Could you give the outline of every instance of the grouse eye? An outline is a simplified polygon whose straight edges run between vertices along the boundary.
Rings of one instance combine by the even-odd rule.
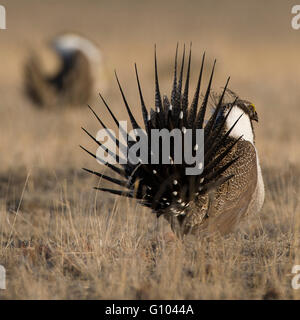
[[[254,104],[250,104],[249,106],[251,110],[251,111],[255,113],[256,111],[255,105]]]

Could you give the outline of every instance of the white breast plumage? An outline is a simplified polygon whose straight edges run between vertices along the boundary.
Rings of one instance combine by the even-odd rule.
[[[238,138],[243,135],[243,139],[250,142],[254,145],[254,137],[253,130],[249,116],[240,108],[238,106],[234,106],[231,111],[227,119],[226,123],[227,129],[231,128],[231,126],[235,123],[237,119],[240,119],[239,120],[233,129],[230,134],[230,136],[234,138]]]

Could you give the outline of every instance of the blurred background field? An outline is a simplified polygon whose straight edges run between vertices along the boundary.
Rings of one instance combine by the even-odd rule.
[[[300,264],[299,238],[300,118],[300,32],[291,28],[291,11],[294,1],[193,1],[148,1],[46,0],[2,1],[7,11],[7,30],[0,30],[0,49],[1,61],[0,84],[0,262],[7,269],[7,289],[0,291],[0,298],[39,299],[85,298],[160,299],[226,299],[299,298],[300,291],[291,289],[291,271],[294,264]],[[231,75],[230,88],[255,104],[260,120],[256,128],[256,142],[262,165],[266,186],[266,201],[260,216],[252,217],[237,233],[213,242],[181,242],[165,236],[163,221],[157,222],[148,211],[131,202],[96,193],[92,188],[98,181],[82,172],[81,167],[99,168],[98,164],[77,147],[81,144],[96,152],[96,147],[80,129],[82,125],[95,135],[99,128],[86,106],[75,108],[68,106],[59,110],[40,110],[34,107],[24,94],[23,83],[23,66],[32,49],[41,55],[45,69],[51,71],[57,64],[46,43],[54,36],[65,31],[78,32],[96,42],[101,49],[108,86],[104,96],[122,120],[126,117],[113,73],[116,69],[133,109],[139,114],[138,94],[134,74],[134,62],[138,66],[143,89],[148,108],[154,104],[154,43],[157,47],[159,73],[162,93],[170,93],[175,49],[177,41],[180,48],[192,42],[192,91],[199,71],[202,54],[206,51],[207,61],[205,82],[215,57],[217,61],[214,89],[219,90],[225,83],[227,77]],[[98,97],[97,91],[91,103],[108,125],[112,123]]]

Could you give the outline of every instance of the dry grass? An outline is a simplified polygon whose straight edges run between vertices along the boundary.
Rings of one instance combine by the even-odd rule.
[[[164,1],[156,11],[154,2],[143,3],[136,1],[84,1],[51,1],[51,5],[32,0],[25,2],[6,0],[8,30],[1,32],[0,48],[2,59],[0,82],[0,139],[1,157],[0,180],[0,263],[7,269],[7,289],[0,292],[1,299],[88,299],[92,298],[161,299],[300,299],[300,292],[291,288],[292,266],[300,263],[300,230],[299,199],[300,190],[299,135],[299,82],[300,66],[298,62],[299,34],[290,28],[290,1],[274,1],[270,9],[258,1],[242,4],[237,1],[225,1],[226,5],[216,1],[189,1],[187,5],[177,1]],[[176,42],[193,41],[193,80],[197,74],[202,50],[207,50],[209,67],[214,57],[218,59],[215,87],[223,86],[227,75],[232,75],[232,89],[256,104],[260,118],[256,136],[266,187],[265,205],[259,216],[253,216],[241,226],[237,232],[224,238],[196,241],[190,238],[182,242],[172,237],[166,224],[133,202],[97,193],[91,189],[99,181],[81,172],[80,167],[99,167],[78,148],[79,144],[87,145],[93,151],[96,147],[79,131],[82,125],[95,133],[98,125],[85,108],[77,109],[68,108],[55,112],[35,110],[22,93],[22,65],[31,44],[41,48],[44,40],[65,29],[80,31],[98,42],[102,46],[110,88],[106,98],[122,119],[125,115],[112,75],[115,66],[118,70],[130,102],[138,101],[132,65],[136,61],[140,67],[141,78],[148,104],[153,103],[153,43],[157,43],[162,91],[169,92],[171,81],[169,76]],[[111,122],[97,99],[92,103],[108,124]]]

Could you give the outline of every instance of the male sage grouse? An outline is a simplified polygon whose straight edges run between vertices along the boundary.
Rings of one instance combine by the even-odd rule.
[[[81,36],[74,34],[63,34],[54,38],[51,42],[51,47],[56,53],[60,63],[60,69],[53,75],[46,75],[42,69],[39,58],[34,53],[25,64],[25,89],[28,96],[37,106],[44,107],[48,107],[74,105],[85,105],[88,101],[96,87],[104,89],[105,81],[103,74],[101,53],[97,46],[89,40]]]
[[[170,223],[173,230],[180,237],[189,233],[197,235],[225,234],[233,230],[241,218],[260,211],[264,200],[264,187],[257,152],[254,143],[254,131],[252,121],[258,121],[257,113],[253,104],[236,96],[231,90],[227,89],[228,80],[222,93],[218,95],[213,107],[213,111],[209,119],[205,121],[205,115],[207,108],[211,102],[213,93],[211,88],[215,66],[214,62],[207,88],[203,95],[200,94],[205,55],[203,55],[199,76],[194,94],[189,107],[189,86],[191,63],[191,50],[188,59],[185,84],[183,82],[185,55],[184,50],[179,72],[177,69],[177,51],[176,49],[174,76],[170,99],[166,96],[161,97],[158,76],[157,60],[155,55],[155,108],[148,111],[145,105],[136,65],[135,69],[141,108],[145,129],[144,133],[148,139],[148,161],[143,161],[139,158],[138,163],[133,163],[129,160],[126,164],[115,165],[105,161],[83,147],[80,147],[120,176],[121,179],[83,168],[88,172],[111,182],[120,188],[115,189],[99,187],[95,189],[130,198],[136,198],[143,205],[152,209],[157,216],[164,216]],[[180,133],[180,142],[184,143],[184,138],[188,130],[193,133],[190,137],[193,154],[202,148],[204,163],[200,162],[201,174],[187,174],[186,169],[192,166],[184,160],[180,164],[174,161],[176,145],[178,141],[172,140],[169,156],[169,163],[161,162],[162,158],[159,153],[159,162],[151,163],[151,158],[155,152],[162,152],[162,141],[159,142],[159,149],[151,144],[152,132],[155,128],[159,130],[166,129],[170,131],[176,128]],[[124,92],[116,75],[117,82],[134,131],[141,128],[134,116],[126,99]],[[127,147],[133,147],[138,140],[134,141],[125,131],[121,130],[122,137],[115,140],[119,149],[125,148],[122,139],[127,140]],[[122,163],[121,157],[105,146],[100,140],[93,137],[87,130],[83,129],[97,144],[117,160],[117,163]],[[204,141],[203,145],[196,144],[195,129],[204,129]],[[119,126],[119,122],[102,96],[100,95],[103,102],[114,121]],[[90,108],[103,128],[111,135],[110,131],[94,111]]]

